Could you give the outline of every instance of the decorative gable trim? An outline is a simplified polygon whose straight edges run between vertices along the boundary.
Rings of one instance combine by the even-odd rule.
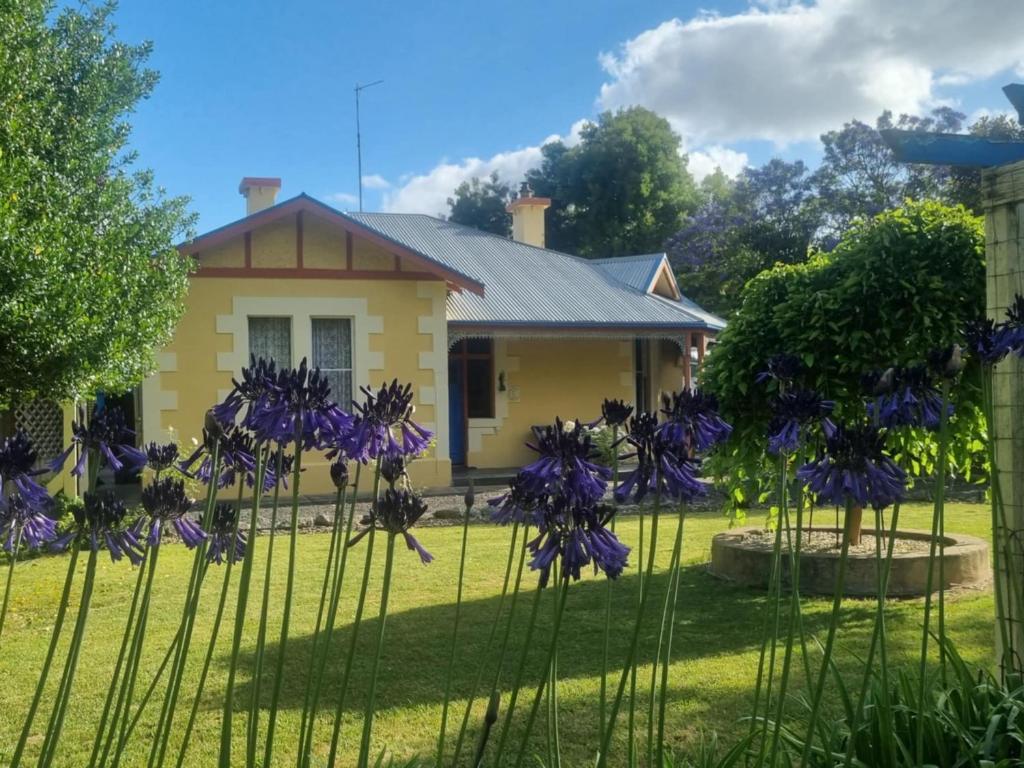
[[[454,290],[465,290],[484,296],[483,284],[371,229],[338,211],[304,194],[265,209],[181,244],[177,248],[184,255],[193,256],[241,237],[245,244],[245,267],[201,267],[196,274],[201,277],[249,277],[335,279],[354,278],[389,278],[412,279],[442,278]],[[364,271],[302,268],[303,231],[302,227],[303,217],[307,213],[318,217],[336,226],[346,234],[346,243],[350,243],[353,235],[369,241],[395,255],[397,265],[402,258],[416,266],[418,270]],[[296,217],[297,268],[253,268],[251,261],[251,231],[287,217]],[[351,249],[348,245],[346,259],[350,262]]]

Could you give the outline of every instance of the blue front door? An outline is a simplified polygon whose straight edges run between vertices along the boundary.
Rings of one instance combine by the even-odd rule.
[[[466,461],[466,438],[465,395],[464,386],[465,380],[463,368],[465,364],[464,360],[450,357],[448,382],[449,394],[449,439],[450,457],[453,464],[464,465]]]

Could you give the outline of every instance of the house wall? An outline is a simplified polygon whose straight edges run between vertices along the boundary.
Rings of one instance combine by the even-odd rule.
[[[619,399],[635,403],[635,377],[633,341],[582,339],[495,339],[495,386],[497,391],[500,372],[505,372],[506,392],[495,391],[495,419],[469,419],[467,454],[468,465],[482,468],[514,467],[527,463],[535,455],[525,446],[532,426],[550,424],[555,419],[592,421],[600,417],[603,399]],[[678,366],[680,351],[677,344],[656,338],[651,344],[651,380],[653,402],[657,402],[661,392],[678,391],[682,386],[682,368]]]
[[[186,309],[172,342],[158,354],[159,371],[144,382],[142,414],[144,440],[167,440],[172,430],[176,439],[185,444],[200,436],[206,410],[225,396],[248,359],[248,316],[275,315],[292,317],[292,365],[311,354],[311,317],[348,317],[353,322],[353,390],[363,385],[376,387],[395,378],[413,384],[417,421],[438,434],[429,455],[414,462],[409,471],[413,482],[420,487],[449,485],[451,480],[447,435],[447,329],[445,313],[446,282],[417,272],[379,246],[353,238],[309,215],[302,221],[279,221],[250,233],[248,249],[240,235],[238,241],[220,245],[212,252],[218,271],[201,269],[191,280]],[[327,461],[321,455],[304,457],[303,492],[322,493],[332,491]],[[349,275],[304,277],[304,269],[348,270]],[[273,277],[260,275],[260,269],[273,270]],[[201,266],[209,264],[201,252],[197,257]]]

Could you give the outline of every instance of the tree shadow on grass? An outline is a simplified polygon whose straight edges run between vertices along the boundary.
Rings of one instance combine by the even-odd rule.
[[[692,662],[727,655],[759,651],[767,600],[765,593],[720,582],[698,565],[682,568],[672,662]],[[442,701],[451,648],[455,607],[454,603],[405,610],[388,616],[376,692],[377,709],[438,704]],[[587,579],[571,585],[559,645],[559,680],[599,677],[603,667],[602,647],[608,586],[604,579]],[[493,647],[486,654],[486,644],[500,600],[496,596],[463,602],[452,687],[452,699],[468,698],[482,662],[486,668],[478,696],[487,696],[497,665],[497,652],[505,626],[503,617]],[[639,592],[639,578],[633,574],[614,581],[609,656],[609,685],[615,686],[627,655]],[[370,666],[379,628],[376,603],[368,603],[356,646],[356,656],[346,698],[346,711],[362,711],[367,693]],[[289,638],[279,707],[302,708],[313,643],[312,634]],[[508,691],[524,645],[536,580],[524,574],[524,586],[517,599],[500,684],[501,691]],[[338,700],[346,657],[352,637],[351,616],[335,627],[323,681],[321,710],[332,710]],[[541,597],[538,622],[528,651],[524,690],[536,688],[550,639],[555,589],[547,589]],[[650,605],[642,632],[638,656],[641,664],[650,664],[654,656],[668,573],[655,574]],[[850,600],[843,612],[843,628],[848,631],[870,626],[874,617],[874,603]],[[239,660],[241,686],[236,692],[237,707],[244,708],[251,697],[252,653],[244,651]],[[808,637],[826,632],[830,611],[817,608],[804,616],[804,630]],[[278,644],[267,644],[264,669],[273,671],[278,651]],[[269,706],[269,685],[262,686],[263,706]],[[356,590],[356,579],[346,580],[346,590]],[[756,671],[756,660],[749,671],[752,686]],[[507,617],[511,597],[506,600],[503,615]],[[529,694],[520,698],[528,707]],[[406,587],[398,580],[393,589]],[[461,707],[453,717],[461,717]]]

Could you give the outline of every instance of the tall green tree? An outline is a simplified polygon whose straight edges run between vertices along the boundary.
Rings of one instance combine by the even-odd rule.
[[[494,172],[487,178],[483,180],[477,177],[461,183],[454,191],[454,196],[447,199],[449,210],[449,220],[461,224],[474,227],[495,234],[507,237],[511,235],[512,223],[511,215],[506,209],[512,198],[512,187],[500,178],[498,173]]]
[[[135,169],[136,154],[129,149],[129,114],[153,91],[158,75],[145,66],[152,46],[118,42],[111,20],[114,5],[59,10],[43,0],[8,0],[0,17],[0,256],[0,407],[35,396],[66,399],[101,390],[116,392],[132,387],[153,367],[153,350],[169,340],[181,312],[190,265],[173,246],[192,226],[184,198],[168,198],[154,185],[152,173]]]
[[[761,167],[745,169],[734,182],[728,184],[713,175],[703,181],[701,187],[706,196],[705,202],[687,221],[684,227],[667,241],[665,249],[678,274],[682,290],[706,309],[728,316],[737,308],[744,285],[762,271],[779,263],[792,264],[804,262],[821,218],[811,182],[811,174],[803,163],[773,159]]]
[[[636,107],[600,115],[597,121],[583,126],[578,143],[570,148],[560,141],[544,145],[542,165],[526,174],[535,194],[553,199],[547,218],[547,246],[586,257],[605,257],[661,251],[665,240],[679,229],[688,214],[696,210],[701,198],[680,151],[680,140],[666,120],[647,109]]]

